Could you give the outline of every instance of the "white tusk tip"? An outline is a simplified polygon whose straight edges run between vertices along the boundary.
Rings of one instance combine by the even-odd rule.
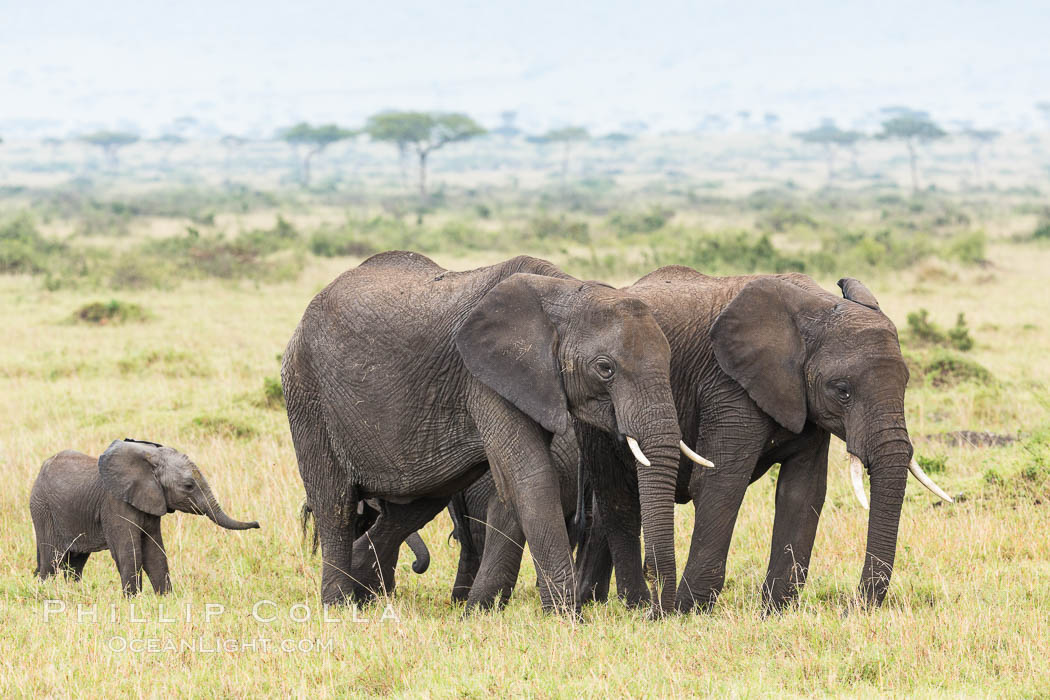
[[[631,451],[637,461],[644,466],[647,467],[651,466],[651,462],[646,457],[642,451],[636,439],[627,435],[626,440]]]
[[[711,468],[715,467],[714,463],[701,456],[687,446],[684,442],[680,440],[679,445],[680,449],[684,455],[692,461],[703,466]]]

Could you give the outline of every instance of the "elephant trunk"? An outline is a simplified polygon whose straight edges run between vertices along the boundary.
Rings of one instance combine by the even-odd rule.
[[[412,570],[417,574],[425,573],[429,567],[430,563],[430,553],[425,543],[417,530],[407,537],[406,542],[416,558],[412,565]]]
[[[198,488],[191,501],[195,509],[206,516],[222,528],[230,530],[242,530],[259,528],[259,524],[255,521],[247,522],[239,521],[232,518],[225,513],[204,477],[198,472],[194,475]]]
[[[640,422],[637,431],[621,423],[621,430],[625,435],[636,439],[638,449],[649,463],[645,464],[639,455],[635,453],[638,481],[641,522],[645,547],[644,568],[652,589],[653,613],[658,616],[673,609],[676,591],[676,569],[674,531],[674,517],[675,495],[680,454],[679,445],[681,435],[673,403],[669,401],[653,412],[654,418]]]
[[[872,449],[865,452],[869,472],[871,496],[865,560],[860,586],[860,593],[869,605],[882,605],[892,576],[900,517],[908,476],[908,469],[912,454],[912,448],[906,428],[900,427],[885,432],[881,441]]]

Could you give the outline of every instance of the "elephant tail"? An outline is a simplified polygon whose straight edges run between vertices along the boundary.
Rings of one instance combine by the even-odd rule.
[[[476,553],[477,546],[472,537],[468,519],[468,508],[465,494],[465,490],[456,493],[450,501],[448,508],[454,527],[449,539],[454,539],[459,542],[464,553],[471,556]]]
[[[311,520],[314,520],[314,524],[312,536],[311,551],[311,555],[316,555],[319,547],[319,535],[314,517],[313,512],[308,502],[304,500],[300,510],[300,521],[302,536],[302,541],[306,541],[307,533]]]
[[[591,484],[585,472],[583,460],[578,458],[577,471],[577,497],[576,510],[569,529],[570,545],[574,547],[581,546],[588,527],[588,521],[586,509],[588,498],[591,494]]]

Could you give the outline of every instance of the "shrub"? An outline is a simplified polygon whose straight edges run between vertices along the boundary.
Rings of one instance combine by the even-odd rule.
[[[945,331],[929,319],[928,310],[921,308],[916,312],[912,312],[907,315],[907,327],[906,336],[911,342],[921,345],[950,347],[965,352],[973,348],[974,341],[971,335],[963,313],[958,314],[955,326]]]
[[[9,274],[36,274],[46,272],[55,266],[52,258],[68,252],[67,244],[47,240],[40,234],[31,218],[27,215],[20,215],[0,225],[0,273]]]
[[[1041,220],[1034,231],[1032,237],[1037,240],[1045,240],[1050,239],[1050,217]]]
[[[264,378],[263,385],[263,401],[265,406],[269,408],[277,409],[285,407],[285,399],[281,382],[279,378],[269,376]]]
[[[908,334],[911,339],[921,344],[940,345],[946,342],[946,335],[941,329],[928,318],[928,312],[925,308],[921,308],[916,312],[911,312],[907,314],[907,318]]]
[[[263,256],[292,247],[300,241],[300,236],[295,227],[279,215],[273,229],[258,229],[240,233],[235,240],[235,245],[247,251],[251,251],[258,255]]]
[[[108,325],[121,324],[129,322],[143,322],[149,320],[152,316],[140,305],[116,300],[112,300],[107,303],[99,302],[93,302],[82,306],[73,313],[71,321],[100,325]]]
[[[986,258],[986,237],[983,231],[976,231],[968,233],[961,234],[949,240],[945,250],[946,257],[957,260],[966,264],[975,264],[984,262]]]
[[[722,235],[706,234],[683,234],[671,240],[654,241],[650,251],[651,262],[656,265],[683,264],[708,272],[779,272],[806,271],[806,261],[799,256],[786,254],[777,249],[767,235],[757,236],[744,231]]]
[[[646,211],[634,212],[616,212],[609,219],[609,224],[617,233],[620,238],[636,234],[645,234],[654,232],[663,228],[676,213],[672,210],[655,204]]]
[[[916,460],[924,471],[929,474],[941,473],[945,471],[948,459],[947,456],[940,455],[932,457],[925,457],[920,455],[916,455]]]
[[[966,323],[964,313],[960,312],[957,317],[956,324],[954,327],[948,330],[948,339],[952,347],[961,351],[968,351],[973,348],[974,342],[969,333],[969,329]]]
[[[955,354],[946,350],[938,349],[926,360],[923,366],[923,374],[935,387],[952,386],[964,382],[972,382],[980,384],[990,384],[993,380],[991,373],[981,365],[974,361]]]
[[[540,240],[557,239],[562,239],[578,243],[587,244],[590,240],[589,227],[586,221],[573,220],[563,216],[557,218],[545,215],[541,215],[530,220],[528,230],[530,235]]]

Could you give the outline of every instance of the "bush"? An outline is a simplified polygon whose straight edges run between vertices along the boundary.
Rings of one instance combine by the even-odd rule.
[[[707,234],[683,234],[672,240],[664,239],[653,242],[649,255],[649,262],[656,266],[679,264],[690,266],[709,273],[732,272],[762,272],[779,273],[806,270],[806,262],[802,257],[785,253],[777,249],[767,235],[758,236],[745,232],[737,232],[723,235]]]
[[[961,351],[968,351],[973,348],[974,342],[969,333],[969,329],[966,323],[964,314],[960,312],[957,317],[956,324],[954,327],[948,330],[948,339],[952,347]]]
[[[943,473],[946,468],[948,459],[947,456],[940,455],[933,457],[925,457],[920,455],[916,455],[916,459],[923,471],[929,474]]]
[[[609,224],[620,237],[624,237],[637,234],[648,234],[662,229],[675,215],[675,211],[655,204],[646,211],[636,212],[616,212],[609,219]]]
[[[938,349],[924,362],[922,370],[924,375],[936,387],[952,386],[964,382],[972,382],[980,384],[990,384],[993,380],[991,373],[981,365],[974,361],[955,354],[949,351]]]
[[[557,218],[545,215],[541,215],[532,219],[528,226],[528,234],[540,240],[560,239],[585,244],[590,241],[589,227],[586,221],[575,221],[564,216]]]
[[[1031,236],[1037,240],[1046,240],[1050,239],[1050,218],[1044,218],[1039,223]]]
[[[301,240],[298,232],[292,224],[285,220],[282,216],[278,215],[277,221],[273,229],[257,229],[239,234],[235,240],[235,245],[246,251],[251,251],[258,255],[263,256],[292,247]]]
[[[294,240],[289,232],[295,230],[282,225],[280,219],[275,229],[267,231],[255,231],[244,234],[229,242],[222,236],[202,236],[196,228],[188,227],[185,235],[152,241],[143,245],[140,252],[159,261],[168,261],[179,273],[189,276],[228,279],[246,278],[269,281],[280,281],[294,278],[302,269],[303,261],[301,256],[286,257],[282,259],[263,259],[270,253],[291,246],[289,241]]]
[[[73,313],[71,321],[100,325],[108,325],[121,324],[129,322],[144,322],[153,317],[140,305],[116,300],[112,300],[107,303],[99,302],[90,303],[82,306]]]
[[[940,345],[946,341],[946,337],[943,331],[928,319],[928,312],[925,308],[921,308],[916,312],[911,312],[907,314],[907,319],[908,333],[911,339],[922,344]]]
[[[949,240],[944,252],[946,257],[957,260],[965,264],[976,264],[986,262],[986,236],[981,230],[969,233],[961,234]]]
[[[907,331],[906,336],[910,341],[922,345],[926,345],[950,347],[964,352],[972,349],[974,342],[971,336],[963,313],[958,314],[955,326],[946,332],[930,320],[926,309],[921,308],[916,312],[912,312],[907,315]]]
[[[47,240],[37,230],[33,221],[28,215],[20,215],[0,225],[0,274],[37,274],[47,272],[56,266],[52,259],[68,252],[67,244]]]
[[[285,406],[285,399],[281,382],[278,377],[264,377],[263,386],[263,402],[266,407],[276,409],[283,409]]]

